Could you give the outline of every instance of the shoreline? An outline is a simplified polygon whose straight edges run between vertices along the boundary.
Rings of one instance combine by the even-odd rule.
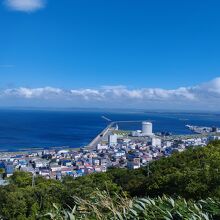
[[[38,147],[40,148],[28,148],[20,149],[13,151],[9,150],[5,151],[7,150],[0,150],[0,156],[4,154],[24,154],[33,153],[41,151],[52,151],[59,150],[57,151],[62,150],[73,150],[77,151],[81,149],[82,148],[86,148],[84,147],[77,147],[73,148],[69,147],[56,147],[46,148],[42,148]]]
[[[0,149],[0,156],[4,154],[24,154],[33,153],[41,151],[45,151],[68,150],[78,151],[82,148],[90,150],[95,150],[95,146],[102,141],[105,137],[117,124],[124,123],[134,123],[143,121],[141,120],[134,120],[124,121],[120,120],[118,121],[109,121],[109,124],[99,133],[86,145],[79,147],[61,146],[41,147],[26,147],[22,148],[18,147],[18,149],[13,150],[12,146],[11,148],[10,146],[8,150],[2,149]],[[176,139],[181,139],[186,138],[186,139],[202,137],[206,137],[210,135],[219,136],[220,136],[220,132],[208,132],[210,133],[197,134],[199,133],[185,134],[172,135],[165,137],[160,137],[165,140]]]

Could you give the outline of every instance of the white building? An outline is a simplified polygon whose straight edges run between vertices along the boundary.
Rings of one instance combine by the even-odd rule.
[[[209,141],[220,140],[220,137],[218,136],[210,136],[209,139]]]
[[[127,164],[127,168],[130,169],[136,169],[140,168],[140,164],[141,166],[140,162],[140,158],[133,158],[132,160],[128,160]]]
[[[70,152],[67,150],[61,150],[60,151],[59,150],[57,154],[59,155],[62,154],[68,154]]]
[[[161,147],[161,143],[162,143],[160,138],[154,137],[151,139],[151,145],[154,147]]]
[[[142,135],[145,136],[149,136],[153,135],[153,126],[151,122],[149,122],[143,121],[142,124]]]
[[[47,166],[47,163],[45,161],[41,160],[36,160],[35,163],[35,167],[38,168]]]
[[[108,138],[108,142],[109,146],[113,146],[117,145],[117,134],[111,134],[113,135],[109,135]]]
[[[164,147],[171,147],[173,144],[173,142],[171,141],[164,141],[163,144]]]
[[[98,150],[104,150],[108,149],[108,146],[106,145],[98,144],[96,148]]]
[[[131,137],[138,137],[142,136],[142,131],[140,130],[136,130],[138,131],[132,131],[131,135],[133,136]]]

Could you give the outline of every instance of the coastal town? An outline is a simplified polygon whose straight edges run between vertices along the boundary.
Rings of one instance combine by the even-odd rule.
[[[32,173],[34,178],[37,174],[49,179],[53,179],[62,180],[63,177],[68,176],[75,178],[94,173],[105,172],[110,168],[114,167],[118,168],[137,169],[144,166],[148,166],[151,161],[170,156],[173,152],[179,152],[183,151],[189,147],[202,146],[206,146],[211,140],[220,140],[220,130],[215,127],[202,127],[187,125],[185,126],[193,132],[189,135],[173,135],[169,133],[153,133],[153,126],[152,122],[144,121],[140,123],[141,130],[129,131],[120,130],[116,121],[109,124],[88,146],[78,149],[61,149],[39,150],[34,150],[26,152],[16,153],[18,152],[0,152],[0,185],[7,184],[7,177],[9,177],[16,171],[23,171]]]

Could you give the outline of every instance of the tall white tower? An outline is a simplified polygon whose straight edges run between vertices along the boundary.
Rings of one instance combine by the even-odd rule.
[[[149,136],[153,135],[153,126],[151,122],[149,122],[143,121],[142,124],[142,135],[145,136]]]

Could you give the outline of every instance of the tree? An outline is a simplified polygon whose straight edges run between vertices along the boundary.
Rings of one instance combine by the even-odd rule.
[[[19,187],[22,187],[31,186],[32,182],[32,174],[27,172],[20,171],[16,171],[10,178],[10,183],[15,185]]]

